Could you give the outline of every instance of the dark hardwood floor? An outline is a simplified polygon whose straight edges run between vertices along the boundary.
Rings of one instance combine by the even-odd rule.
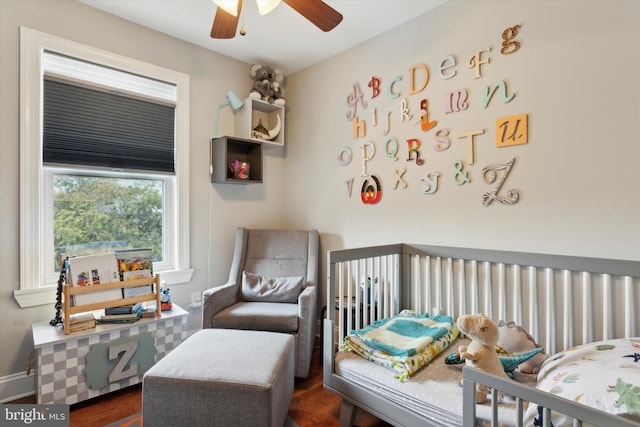
[[[334,427],[339,425],[338,421],[341,403],[341,398],[323,388],[322,368],[319,364],[320,351],[318,340],[316,340],[309,378],[304,380],[296,379],[293,397],[289,412],[289,417],[302,427]],[[133,415],[142,411],[142,388],[140,384],[128,388],[72,405],[70,412],[70,427],[100,427]],[[359,409],[356,416],[355,425],[359,427],[387,427],[391,425]],[[34,395],[11,403],[36,403]]]

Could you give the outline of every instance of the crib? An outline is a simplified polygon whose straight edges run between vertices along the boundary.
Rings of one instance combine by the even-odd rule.
[[[462,409],[439,416],[421,407],[416,397],[404,392],[402,387],[418,389],[420,384],[384,386],[364,378],[356,381],[342,373],[339,346],[350,330],[361,328],[379,319],[395,315],[402,309],[443,314],[454,318],[467,313],[483,313],[495,321],[512,320],[523,326],[550,355],[578,345],[617,338],[634,338],[640,331],[640,262],[531,253],[407,244],[392,244],[379,246],[329,251],[327,257],[327,303],[322,335],[324,387],[344,398],[339,418],[341,426],[353,426],[356,408],[360,408],[396,426],[507,425],[523,425],[524,406],[537,402],[544,413],[543,425],[550,425],[550,411],[560,412],[575,419],[573,425],[640,426],[637,417],[632,420],[573,402],[536,389],[534,385],[504,380],[466,367],[462,369],[458,402],[451,405]],[[492,389],[489,407],[475,404],[475,383],[485,384]],[[500,392],[514,398],[508,415],[502,415],[503,406],[497,397]],[[353,364],[372,364],[363,359],[348,361]]]

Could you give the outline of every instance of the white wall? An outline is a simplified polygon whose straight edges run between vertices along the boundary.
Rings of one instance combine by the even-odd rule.
[[[288,112],[287,200],[289,216],[301,227],[314,226],[324,233],[323,250],[391,242],[410,242],[640,260],[640,201],[638,188],[640,152],[636,129],[640,114],[640,59],[636,53],[640,40],[640,3],[631,1],[537,1],[497,1],[456,1],[449,1],[433,11],[356,48],[290,77],[287,82]],[[503,188],[519,190],[520,198],[516,205],[482,205],[481,196],[491,188],[482,181],[481,170],[487,165],[506,162],[512,155],[517,160]],[[529,144],[495,148],[495,119],[521,113],[529,114]],[[383,196],[377,205],[363,205],[359,194],[362,184],[360,147],[363,142],[374,142],[377,152],[366,169],[382,178]],[[450,149],[440,152],[433,150],[433,130],[425,133],[418,128],[419,100],[425,97],[430,101],[430,119],[439,121],[436,129],[447,128],[452,136]],[[351,123],[346,119],[347,99],[357,81],[368,103],[368,109],[358,108],[359,119],[367,122],[367,137],[354,140]],[[396,163],[385,156],[385,141],[381,127],[371,126],[372,110],[377,107],[379,119],[388,108],[396,114],[389,133],[400,141],[400,159]],[[481,108],[481,89],[503,79],[516,98],[504,105],[496,95],[487,109]],[[423,63],[430,69],[430,79],[425,91],[408,96],[408,68]],[[469,89],[469,109],[455,114],[444,114],[445,94],[457,88]],[[379,76],[385,84],[398,75],[403,79],[394,87],[402,96],[395,101],[386,96],[386,85],[378,98],[372,98],[368,83],[372,76]],[[515,25],[521,25],[517,38],[522,43],[519,51],[509,55],[500,55],[501,32]],[[491,46],[490,63],[483,66],[483,78],[475,79],[466,62],[473,54]],[[455,135],[482,127],[486,133],[475,140],[475,164],[467,165],[467,143]],[[415,137],[422,139],[423,166],[408,162],[405,139]],[[448,81],[439,77],[439,64],[448,54],[457,57],[456,76]],[[438,193],[424,195],[421,177],[434,171],[441,173]],[[458,187],[453,181],[454,161],[463,160],[472,182]],[[401,124],[396,116],[402,98],[408,99],[415,120]],[[341,167],[337,156],[344,146],[353,148],[353,162]],[[407,189],[394,189],[396,169],[406,168]],[[349,198],[344,180],[354,177],[353,192]]]

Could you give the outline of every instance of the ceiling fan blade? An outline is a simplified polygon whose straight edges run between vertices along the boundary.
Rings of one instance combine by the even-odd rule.
[[[321,0],[282,0],[287,4],[324,32],[328,32],[337,26],[342,21],[343,17],[341,14]]]
[[[211,30],[210,37],[218,39],[229,39],[235,37],[235,35],[242,7],[242,0],[238,0],[237,11],[236,17],[228,13],[218,6],[216,12]]]

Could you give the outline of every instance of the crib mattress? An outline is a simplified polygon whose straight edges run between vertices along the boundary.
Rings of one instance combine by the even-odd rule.
[[[347,380],[366,388],[391,401],[418,413],[443,426],[462,425],[462,389],[461,385],[462,365],[446,365],[444,359],[460,345],[467,345],[470,341],[466,338],[459,337],[446,349],[426,366],[404,382],[395,379],[393,371],[369,361],[351,352],[338,352],[335,361],[335,372]],[[515,425],[515,404],[506,398],[500,405],[500,425]],[[479,419],[490,420],[490,403],[477,406],[477,415]],[[535,384],[535,375],[520,374],[515,378],[519,382]]]

